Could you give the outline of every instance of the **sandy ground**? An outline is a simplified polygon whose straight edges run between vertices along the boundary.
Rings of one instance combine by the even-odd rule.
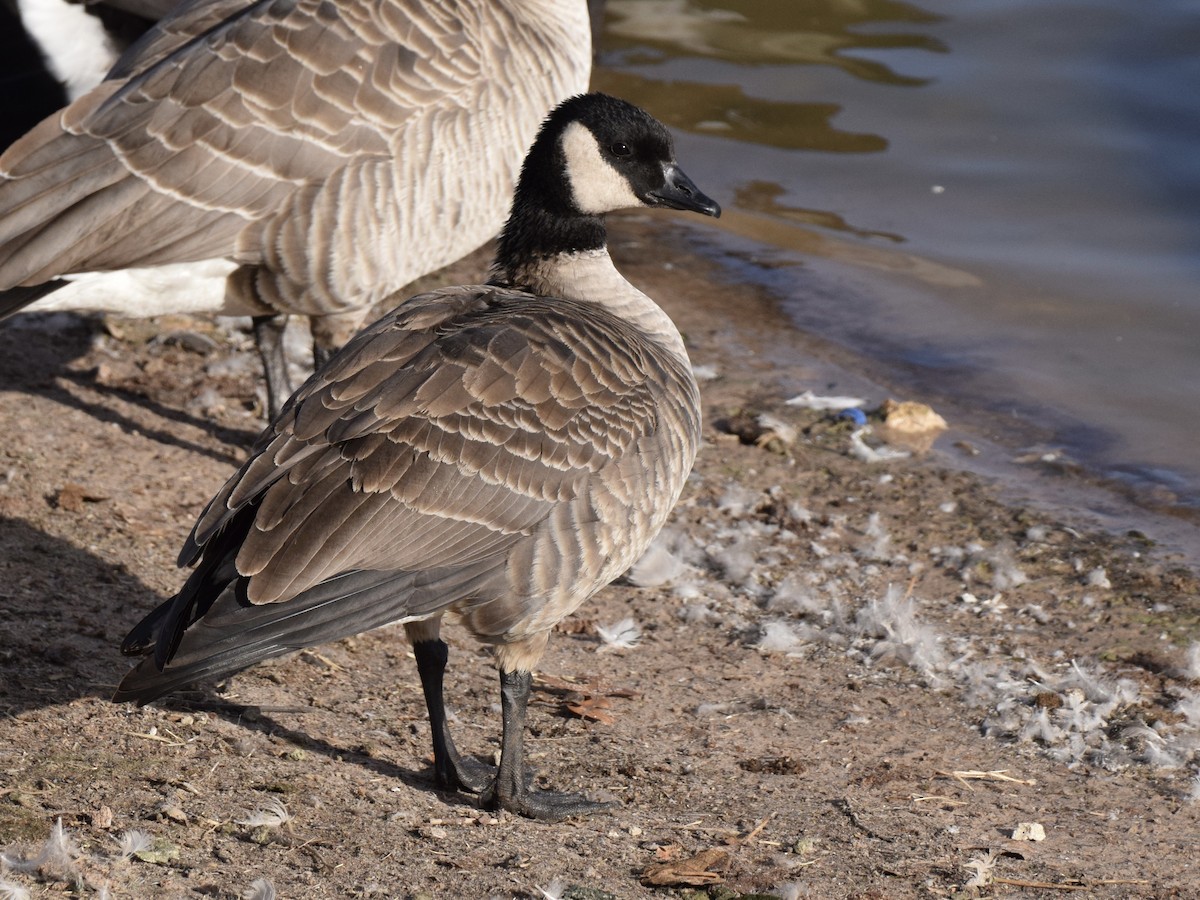
[[[1200,897],[1200,650],[1197,576],[1144,534],[1101,534],[1072,519],[999,500],[994,486],[949,464],[971,434],[952,428],[932,455],[866,462],[850,453],[852,425],[783,402],[803,389],[838,394],[813,343],[787,329],[769,296],[732,284],[729,272],[696,256],[673,225],[626,216],[614,229],[614,256],[681,324],[696,364],[717,370],[704,384],[707,441],[690,485],[652,560],[587,604],[550,643],[530,712],[530,744],[540,783],[619,801],[616,811],[552,825],[484,812],[431,786],[427,727],[412,655],[399,629],[382,630],[262,666],[150,709],[115,706],[106,700],[126,664],[115,649],[128,628],[183,581],[173,559],[201,506],[234,468],[257,430],[255,362],[245,336],[193,320],[103,325],[70,318],[0,327],[0,672],[0,896],[197,897],[269,896],[265,878],[280,897],[544,898],[743,897]],[[485,652],[454,628],[448,692],[462,749],[486,759],[498,748],[497,680]],[[642,635],[634,647],[615,647],[601,637],[629,618]],[[451,282],[477,278],[479,257],[445,275]],[[763,412],[781,421],[774,439],[753,424]],[[46,843],[60,820],[71,858]],[[1044,840],[1015,839],[1020,823],[1040,825]]]

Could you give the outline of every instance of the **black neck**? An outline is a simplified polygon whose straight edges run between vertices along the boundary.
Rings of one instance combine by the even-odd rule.
[[[603,216],[583,214],[575,206],[565,174],[565,162],[557,138],[549,139],[544,133],[531,149],[522,170],[509,219],[500,237],[493,269],[493,280],[510,286],[519,281],[521,273],[538,262],[561,254],[603,249],[606,245],[606,233]]]

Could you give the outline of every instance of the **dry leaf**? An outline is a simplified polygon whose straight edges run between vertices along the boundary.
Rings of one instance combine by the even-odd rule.
[[[97,502],[109,499],[105,496],[96,493],[77,483],[68,482],[59,489],[56,498],[56,504],[59,509],[70,512],[82,512],[85,502]]]
[[[566,702],[566,708],[573,714],[583,719],[592,720],[608,725],[614,724],[616,718],[607,711],[611,709],[611,704],[606,698],[586,695],[582,695],[578,700]]]
[[[561,621],[554,626],[554,632],[571,635],[574,634],[581,634],[594,635],[596,632],[596,627],[595,620],[572,617]]]
[[[703,886],[723,883],[723,876],[715,869],[722,869],[728,864],[730,857],[729,852],[715,848],[703,851],[687,859],[668,862],[647,867],[642,876],[642,883],[651,886]]]

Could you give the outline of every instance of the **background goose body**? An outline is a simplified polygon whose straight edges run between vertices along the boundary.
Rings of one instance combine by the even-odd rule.
[[[125,677],[115,699],[145,702],[197,678],[229,673],[264,658],[393,622],[405,622],[415,648],[433,726],[436,774],[443,785],[484,792],[489,801],[528,815],[555,817],[594,808],[583,799],[530,793],[525,783],[521,734],[530,674],[554,625],[634,563],[666,521],[695,459],[700,437],[699,395],[679,333],[655,303],[619,276],[606,253],[601,211],[633,203],[720,213],[676,167],[666,129],[637,108],[601,94],[568,100],[547,120],[527,158],[497,262],[497,283],[445,289],[413,298],[359,334],[301,388],[257,443],[250,458],[208,505],[181,554],[181,562],[198,566],[180,593],[148,616],[126,639],[125,652],[152,654]],[[500,774],[481,782],[450,742],[440,699],[446,647],[438,638],[441,616],[453,610],[476,637],[494,646],[501,675],[504,736]],[[624,185],[603,208],[578,209],[590,176],[580,169],[610,169]],[[581,159],[561,139],[578,122],[589,129],[592,153]]]
[[[185,4],[158,23],[120,59],[106,81],[31,131],[0,158],[0,289],[36,287],[60,276],[222,259],[233,269],[225,284],[192,306],[230,314],[311,314],[318,348],[328,351],[346,340],[369,307],[416,278],[474,250],[499,230],[523,153],[549,107],[586,87],[590,68],[590,32],[584,0],[340,0],[336,4],[314,0],[199,0]],[[116,312],[139,315],[138,300],[111,292]],[[272,385],[274,405],[287,394],[282,385]],[[37,293],[10,294],[9,307]]]

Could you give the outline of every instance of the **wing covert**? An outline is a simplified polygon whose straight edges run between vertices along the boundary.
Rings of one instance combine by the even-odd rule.
[[[239,473],[223,489],[201,517],[182,559],[192,561],[236,511],[252,501],[261,505],[238,555],[238,571],[251,576],[248,594],[256,603],[283,600],[343,571],[361,569],[412,571],[474,565],[494,554],[506,554],[567,506],[574,510],[594,479],[644,448],[658,426],[654,382],[660,381],[643,339],[621,321],[587,306],[488,287],[469,287],[414,298],[358,336],[298,392]]]

